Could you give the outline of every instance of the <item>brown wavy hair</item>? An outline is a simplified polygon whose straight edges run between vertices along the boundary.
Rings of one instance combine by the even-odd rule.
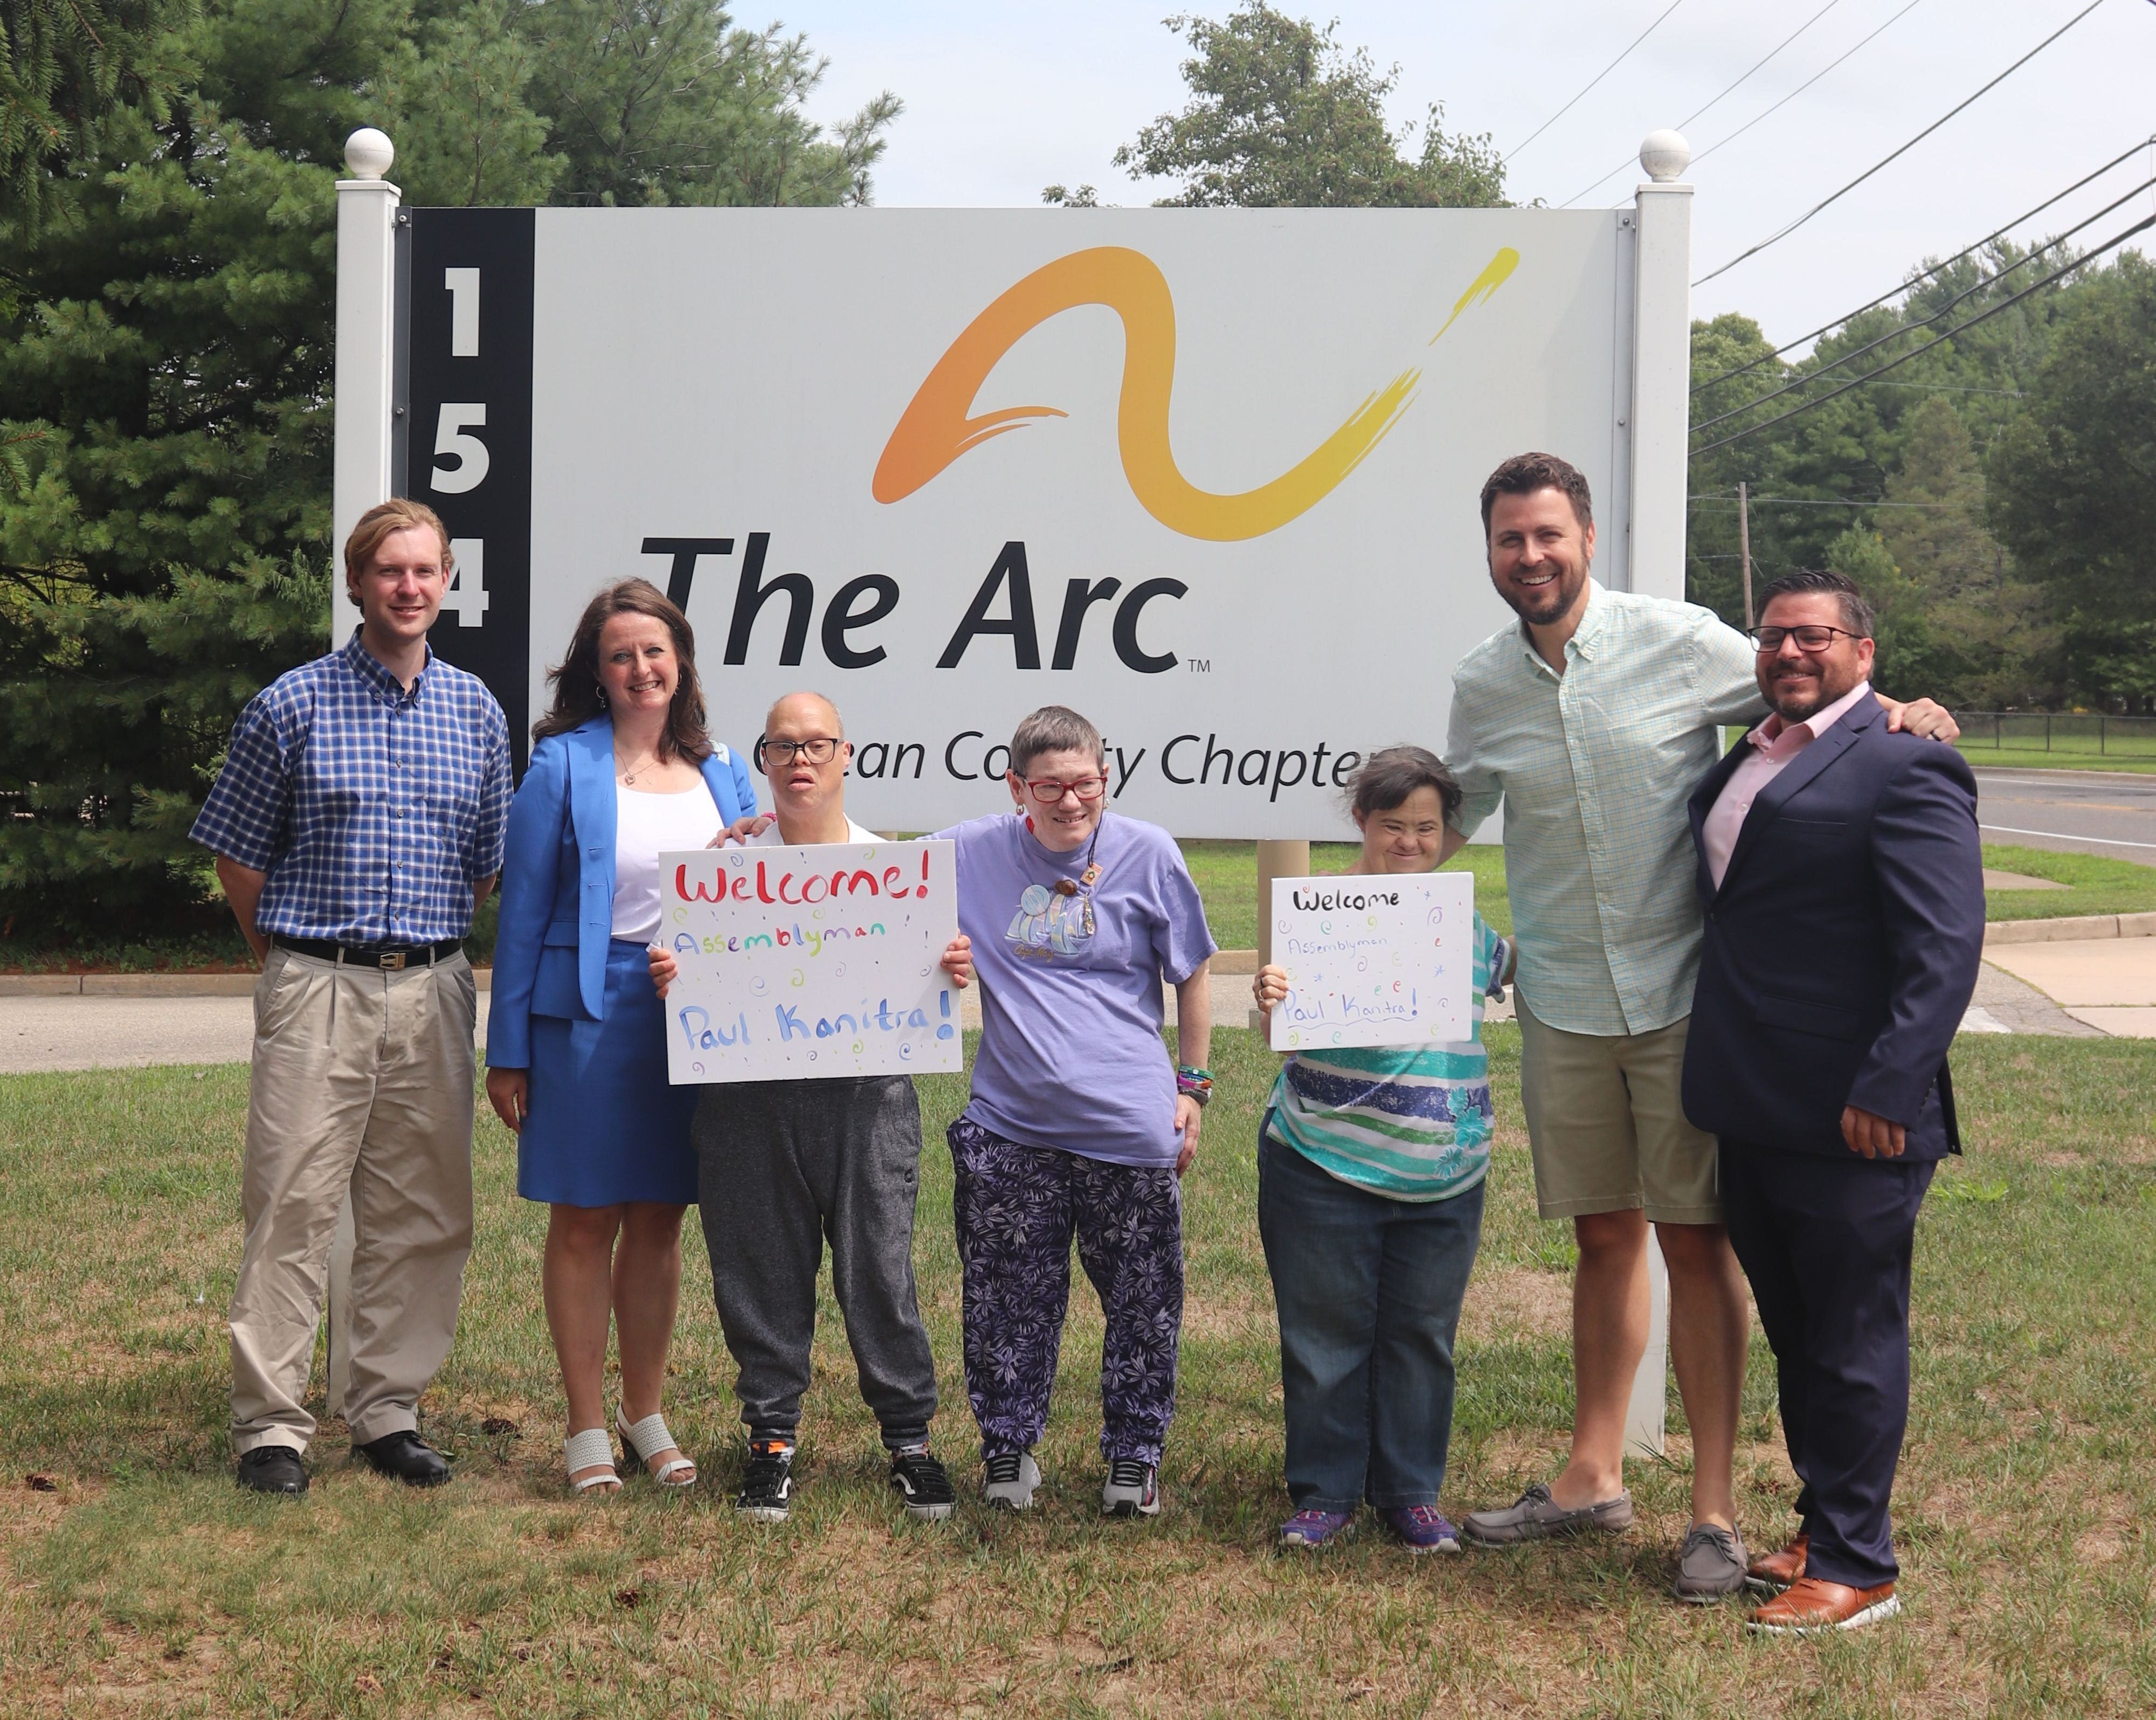
[[[694,663],[694,632],[682,611],[649,581],[633,577],[605,587],[593,598],[578,621],[564,660],[547,673],[555,691],[552,709],[532,727],[534,741],[572,731],[607,711],[598,680],[598,657],[601,632],[608,619],[624,614],[641,614],[660,621],[670,629],[680,672],[660,750],[699,763],[715,750],[707,732],[706,706]]]

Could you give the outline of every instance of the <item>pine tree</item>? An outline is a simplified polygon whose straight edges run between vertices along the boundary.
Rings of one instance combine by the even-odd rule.
[[[2058,637],[2045,615],[2041,590],[2015,576],[2010,559],[1985,525],[1986,488],[1980,463],[1960,412],[1943,396],[1933,396],[1911,413],[1901,469],[1887,484],[1887,506],[1878,512],[1880,537],[1909,585],[1908,603],[1925,622],[1930,674],[1921,683],[1931,696],[1962,708],[1998,709],[2036,703],[2054,690],[2048,673]]]
[[[202,854],[184,839],[239,708],[260,685],[327,644],[336,181],[350,131],[385,119],[405,132],[398,172],[414,200],[470,203],[602,198],[628,185],[645,202],[860,201],[896,100],[886,97],[829,139],[798,111],[821,67],[797,39],[733,31],[711,0],[0,0],[0,961],[64,941],[76,948],[230,932]],[[634,139],[610,158],[562,107],[579,89],[620,97],[627,61],[648,77]],[[647,33],[662,13],[679,23],[654,55]]]

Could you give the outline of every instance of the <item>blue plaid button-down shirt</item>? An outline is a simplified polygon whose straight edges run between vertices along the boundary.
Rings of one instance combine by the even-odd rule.
[[[465,937],[471,927],[475,886],[500,871],[512,781],[506,718],[481,680],[433,655],[409,691],[362,646],[357,629],[345,647],[284,675],[249,702],[234,725],[223,768],[190,833],[192,839],[268,876],[256,916],[261,932],[357,945],[415,945]]]
[[[1704,607],[1607,589],[1595,584],[1560,676],[1537,652],[1523,624],[1509,625],[1470,651],[1456,668],[1447,758],[1465,793],[1455,828],[1469,835],[1503,803],[1507,879],[1518,944],[1518,991],[1538,1019],[1566,1031],[1603,1036],[1648,1032],[1689,1014],[1704,929],[1686,803],[1720,755],[1719,726],[1753,723],[1764,713],[1750,643]]]

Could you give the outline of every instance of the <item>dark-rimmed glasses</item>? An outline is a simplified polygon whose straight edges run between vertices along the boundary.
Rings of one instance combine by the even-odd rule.
[[[791,765],[798,757],[818,767],[830,762],[843,742],[834,738],[818,737],[802,740],[759,738],[756,751],[757,764],[767,772],[773,762],[782,768]]]
[[[1101,798],[1106,786],[1106,777],[1090,777],[1065,782],[1054,779],[1027,780],[1025,785],[1034,799],[1045,807],[1059,804],[1067,793],[1073,795],[1082,804],[1090,804]]]
[[[1762,625],[1745,629],[1758,654],[1778,653],[1785,639],[1794,637],[1799,649],[1808,654],[1819,654],[1829,649],[1836,635],[1858,639],[1865,636],[1849,630],[1823,624],[1804,624],[1793,627]]]

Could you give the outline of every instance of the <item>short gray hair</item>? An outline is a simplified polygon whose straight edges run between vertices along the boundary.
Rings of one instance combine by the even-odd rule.
[[[1009,746],[1010,769],[1022,778],[1036,757],[1050,752],[1075,751],[1090,753],[1099,766],[1105,769],[1105,750],[1100,732],[1091,721],[1071,709],[1060,706],[1047,706],[1034,711],[1019,721]]]

